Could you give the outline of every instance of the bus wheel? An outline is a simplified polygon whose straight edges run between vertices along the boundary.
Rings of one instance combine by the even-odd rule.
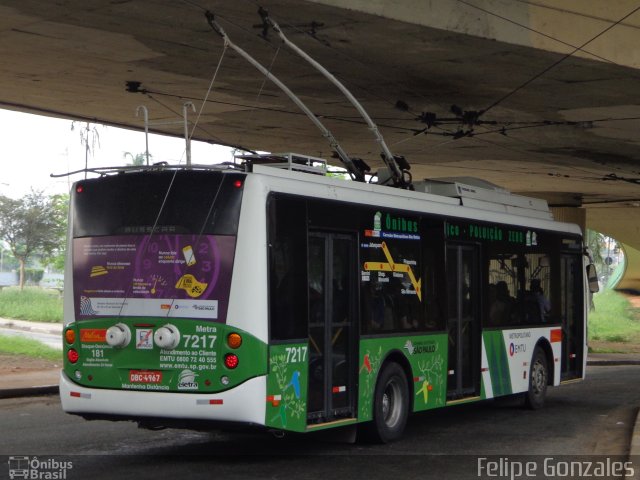
[[[373,421],[365,426],[365,435],[367,439],[379,443],[387,443],[399,439],[402,435],[407,421],[409,410],[409,398],[407,378],[403,369],[396,363],[389,363],[384,368],[378,378],[375,390],[373,409]]]
[[[549,376],[546,356],[541,348],[536,347],[532,358],[529,377],[529,389],[525,396],[525,403],[528,408],[535,410],[543,407],[545,400]]]

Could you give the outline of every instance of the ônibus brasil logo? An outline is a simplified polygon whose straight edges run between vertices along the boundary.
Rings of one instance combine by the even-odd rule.
[[[67,471],[72,469],[73,465],[71,461],[62,461],[50,458],[45,460],[41,460],[37,457],[21,456],[10,456],[8,460],[9,476],[10,479],[20,478],[29,479],[65,480],[67,477]]]

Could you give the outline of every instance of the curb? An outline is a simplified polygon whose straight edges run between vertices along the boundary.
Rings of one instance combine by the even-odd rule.
[[[587,366],[615,366],[636,365],[640,365],[640,360],[590,360],[592,361],[587,360]]]
[[[18,322],[10,320],[0,319],[0,327],[9,329],[25,331],[30,331],[34,332],[43,333],[55,335],[62,335],[62,324],[53,324],[50,326],[45,326],[37,324],[35,325],[28,325],[28,321],[20,321]]]
[[[640,409],[639,409],[635,423],[635,425],[631,441],[630,456],[635,457],[640,457]]]
[[[635,460],[640,459],[640,408],[639,410],[636,419],[633,431],[631,438],[629,456],[629,461],[632,462]],[[634,464],[634,475],[630,476],[625,476],[625,479],[632,480],[640,480],[640,466]]]
[[[59,394],[59,385],[49,385],[47,386],[29,387],[0,390],[0,399],[17,398],[34,396],[49,395],[55,395]]]

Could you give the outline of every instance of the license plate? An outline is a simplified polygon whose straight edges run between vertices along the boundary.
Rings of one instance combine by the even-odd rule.
[[[158,384],[162,382],[162,371],[138,370],[131,370],[129,375],[129,379],[130,383]]]

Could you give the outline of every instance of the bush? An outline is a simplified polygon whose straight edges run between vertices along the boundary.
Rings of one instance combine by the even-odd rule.
[[[57,291],[53,290],[47,290],[36,287],[27,287],[20,291],[19,287],[7,287],[0,290],[0,317],[45,322],[61,322],[63,317],[62,310],[63,300]]]
[[[38,269],[25,269],[25,283],[32,285],[38,285],[42,279],[44,275],[44,270]]]

